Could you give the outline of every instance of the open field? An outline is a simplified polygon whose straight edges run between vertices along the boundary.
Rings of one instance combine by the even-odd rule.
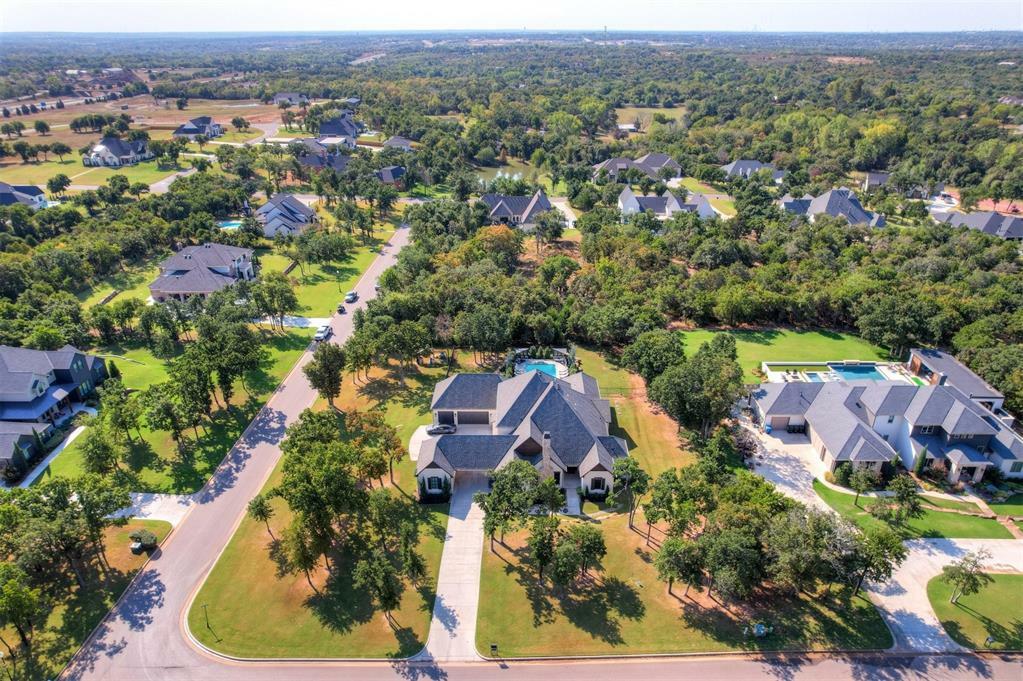
[[[1023,650],[1023,574],[991,574],[994,582],[986,586],[977,594],[962,596],[956,604],[951,603],[952,586],[941,581],[940,577],[933,577],[927,585],[927,592],[931,605],[946,631],[957,643],[971,649],[1012,650],[1018,651]],[[986,644],[988,637],[993,638],[993,643]]]
[[[147,559],[147,555],[133,555],[129,548],[129,535],[137,529],[148,529],[162,542],[171,529],[171,524],[162,521],[132,520],[126,526],[108,528],[104,531],[108,569],[101,569],[96,558],[90,557],[83,572],[87,588],[79,588],[69,573],[61,583],[50,585],[54,595],[53,605],[44,622],[37,623],[32,638],[33,645],[29,657],[18,656],[16,679],[37,680],[54,679],[109,610]],[[3,627],[2,638],[13,645],[19,638],[12,627]],[[157,594],[161,585],[154,583],[140,586]],[[6,653],[2,664],[8,672],[12,671]]]
[[[127,344],[120,344],[97,347],[91,351],[115,363],[121,374],[121,381],[129,390],[142,390],[153,384],[168,380],[168,360],[156,357],[151,350],[139,342]]]
[[[130,182],[142,182],[146,184],[152,184],[188,167],[184,164],[177,167],[158,167],[156,160],[146,161],[135,165],[118,168],[102,167],[87,167],[82,164],[79,154],[76,150],[62,162],[51,154],[47,161],[25,163],[15,160],[0,164],[0,181],[16,184],[33,184],[45,187],[46,182],[57,174],[65,174],[71,179],[72,184],[85,185],[101,185],[111,176],[119,174],[126,176]]]
[[[638,120],[640,124],[640,130],[645,131],[653,121],[655,115],[659,114],[671,120],[681,120],[685,114],[685,107],[668,108],[656,107],[644,107],[630,106],[616,108],[615,112],[618,124],[624,124],[633,123]]]
[[[601,570],[565,592],[552,588],[549,579],[540,585],[524,545],[526,532],[508,535],[505,546],[496,543],[496,554],[484,548],[477,644],[482,650],[493,641],[502,657],[557,655],[595,655],[744,650],[829,649],[882,649],[892,645],[889,631],[871,604],[863,595],[851,599],[849,590],[834,588],[832,592],[794,598],[781,593],[763,594],[746,603],[721,603],[694,588],[684,597],[685,585],[675,585],[674,595],[668,595],[666,585],[658,580],[653,563],[657,549],[646,546],[644,530],[628,530],[626,517],[618,514],[600,523],[608,550]],[[758,621],[774,625],[774,632],[761,640],[743,634],[743,629]]]
[[[204,484],[241,433],[262,407],[272,392],[308,346],[314,329],[292,329],[284,334],[267,334],[267,347],[270,351],[269,359],[263,367],[238,381],[230,408],[218,408],[215,403],[211,421],[195,433],[191,429],[183,433],[180,449],[169,433],[142,428],[142,439],[134,433],[126,463],[127,471],[133,479],[133,491],[159,492],[185,494],[195,492]],[[166,366],[144,350],[135,349],[133,353],[120,348],[111,348],[112,354],[133,354],[145,364],[114,360],[122,371],[126,385],[138,390],[166,378]],[[80,474],[83,468],[79,439],[66,448],[48,467],[37,480],[60,475],[73,476]]]
[[[1011,539],[1012,535],[995,520],[938,511],[928,509],[925,504],[923,516],[909,520],[900,532],[905,539],[930,538],[970,538]],[[862,529],[883,526],[884,522],[875,518],[869,514],[868,510],[877,500],[860,496],[858,507],[854,502],[855,495],[836,491],[815,480],[813,484],[815,492],[833,509],[843,517],[855,523]]]
[[[745,373],[745,379],[750,383],[758,380],[755,373],[763,362],[791,361],[796,362],[820,362],[850,359],[865,360],[886,360],[887,356],[885,352],[853,334],[829,331],[809,331],[789,329],[740,330],[721,331],[700,329],[684,332],[687,355],[695,352],[702,343],[707,342],[717,333],[728,333],[735,337],[739,362]]]

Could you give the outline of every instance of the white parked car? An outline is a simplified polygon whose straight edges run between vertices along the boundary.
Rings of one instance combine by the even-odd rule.
[[[318,328],[313,338],[314,341],[319,342],[326,340],[332,335],[332,329],[330,325],[324,325]]]

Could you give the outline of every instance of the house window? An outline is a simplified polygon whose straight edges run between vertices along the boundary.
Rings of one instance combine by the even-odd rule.
[[[604,478],[600,477],[595,477],[592,481],[590,485],[591,490],[600,491],[605,490],[605,482]]]
[[[442,489],[442,479],[438,476],[432,476],[427,479],[427,489],[430,491],[438,491]]]
[[[1012,473],[1016,473],[1023,472],[1023,462],[1014,462],[1011,464],[1010,471]]]
[[[962,440],[969,439],[971,436],[967,434],[952,434],[950,437],[951,440]]]
[[[887,419],[887,423],[891,424],[892,423],[894,422],[895,415],[888,415]]]
[[[934,426],[922,426],[919,430],[919,434],[926,435],[932,434],[934,431]]]

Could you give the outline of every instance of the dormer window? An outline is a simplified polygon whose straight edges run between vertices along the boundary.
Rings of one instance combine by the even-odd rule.
[[[891,424],[892,422],[893,424],[895,416],[892,414],[893,415],[888,415],[887,419],[887,423]]]
[[[933,434],[935,426],[929,425],[927,426],[921,426],[919,430],[919,434],[926,435]]]

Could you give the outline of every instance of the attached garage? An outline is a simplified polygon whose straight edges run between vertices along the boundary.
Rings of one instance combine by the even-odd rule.
[[[770,419],[770,425],[773,431],[777,431],[784,430],[788,428],[789,422],[789,416],[771,416]]]
[[[454,411],[437,411],[437,423],[444,425],[455,425],[454,415]]]
[[[485,411],[457,411],[457,423],[460,425],[468,425],[472,424],[481,425],[485,425],[489,423],[489,412]]]

